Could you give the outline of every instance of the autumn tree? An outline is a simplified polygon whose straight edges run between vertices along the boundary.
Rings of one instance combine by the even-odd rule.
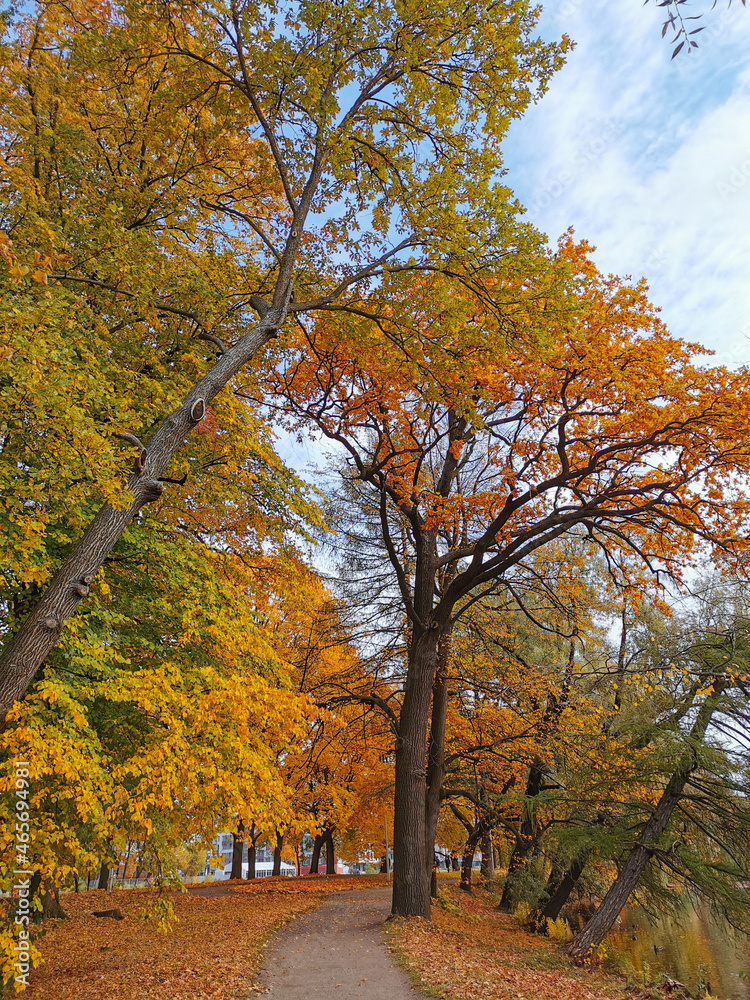
[[[649,651],[655,686],[672,691],[675,704],[670,714],[662,713],[651,739],[653,750],[659,753],[662,777],[650,791],[649,801],[640,807],[637,823],[631,806],[628,827],[637,829],[637,837],[623,838],[617,876],[593,916],[565,950],[577,959],[585,958],[605,937],[623,906],[642,880],[649,876],[646,890],[657,894],[660,873],[687,886],[692,894],[707,900],[735,925],[747,923],[746,845],[750,818],[741,764],[748,745],[745,728],[748,707],[747,624],[744,588],[736,582],[716,577],[703,583],[692,608],[677,608],[677,620],[667,626]],[[642,675],[630,681],[642,699],[654,688]]]
[[[23,104],[23,116],[8,134],[16,190],[47,196],[39,177],[55,178],[50,192],[78,193],[79,173],[91,184],[108,175],[103,218],[119,219],[124,195],[144,200],[127,225],[115,224],[115,257],[120,237],[147,240],[155,232],[168,243],[159,263],[187,275],[197,253],[200,278],[187,311],[175,300],[182,282],[141,286],[140,248],[111,268],[101,245],[91,248],[41,216],[38,251],[52,262],[55,249],[71,257],[64,268],[46,266],[45,279],[129,306],[155,326],[162,314],[185,319],[190,339],[207,338],[220,351],[217,359],[190,350],[191,375],[181,385],[165,379],[167,404],[105,424],[105,437],[122,434],[137,450],[134,471],[95,516],[22,622],[7,636],[0,663],[2,716],[24,692],[125,527],[143,506],[161,497],[172,459],[221,393],[294,315],[346,306],[387,271],[448,271],[470,283],[501,225],[514,226],[516,250],[536,240],[528,227],[512,221],[517,208],[498,180],[499,142],[511,121],[543,90],[565,47],[541,44],[533,35],[537,14],[525,0],[466,7],[451,0],[396,6],[386,1],[369,7],[301,2],[286,7],[217,1],[208,6],[176,0],[165,4],[43,6],[12,29],[5,51],[13,66],[8,76],[12,100]],[[91,119],[69,98],[80,66],[87,84],[107,67],[120,74],[114,86],[100,88]],[[109,101],[116,129],[125,128],[126,168],[100,114]],[[158,225],[174,196],[186,209],[171,225]],[[164,143],[150,131],[152,106],[163,112]],[[85,156],[92,143],[101,145],[100,170],[90,173]],[[85,132],[94,130],[80,155],[70,117]],[[202,268],[217,246],[229,267]],[[142,124],[147,124],[144,162],[137,159]],[[187,142],[187,172],[183,173],[180,135]],[[210,167],[203,172],[204,129]],[[205,289],[212,304],[207,311],[201,306]],[[209,288],[218,274],[217,296]]]
[[[275,600],[281,605],[275,614],[274,646],[290,665],[294,686],[320,709],[309,721],[306,731],[284,755],[282,770],[296,814],[294,827],[299,833],[309,830],[314,834],[311,874],[316,872],[322,850],[327,851],[327,873],[333,872],[334,839],[345,842],[348,856],[367,851],[382,843],[384,817],[392,812],[393,765],[389,757],[393,731],[373,699],[364,702],[348,697],[352,690],[370,693],[374,679],[354,646],[341,605],[313,571],[300,563],[294,574],[286,573]]]
[[[743,547],[749,509],[742,490],[728,489],[727,482],[744,481],[748,462],[743,415],[749,399],[746,373],[692,366],[693,347],[669,336],[646,298],[644,289],[598,275],[581,246],[566,241],[536,279],[499,272],[492,283],[493,310],[483,309],[472,296],[447,295],[441,281],[404,283],[398,275],[388,284],[392,305],[388,313],[352,321],[332,317],[304,327],[296,357],[287,356],[276,377],[276,391],[294,417],[338,445],[375,510],[408,626],[408,662],[396,742],[394,913],[429,917],[429,859],[424,845],[434,842],[434,832],[425,829],[426,751],[440,644],[479,594],[515,586],[532,554],[577,526],[614,565],[634,554],[644,571],[679,578],[689,557],[704,544],[732,550]],[[403,333],[404,350],[382,352],[380,328],[392,325]]]

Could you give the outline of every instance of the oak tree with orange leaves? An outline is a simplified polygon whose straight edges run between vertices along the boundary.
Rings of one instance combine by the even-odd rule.
[[[646,287],[598,274],[585,247],[567,237],[551,259],[537,261],[537,274],[502,271],[486,276],[484,300],[438,280],[406,281],[398,275],[384,281],[370,302],[362,301],[360,318],[334,316],[309,324],[276,372],[276,391],[293,420],[319,431],[343,453],[362,502],[377,518],[408,627],[408,662],[396,742],[394,913],[430,917],[429,887],[435,817],[426,822],[425,801],[443,781],[439,755],[427,753],[429,730],[440,746],[446,694],[439,684],[439,650],[455,623],[481,595],[520,588],[531,556],[575,527],[631,585],[637,576],[680,579],[690,560],[714,546],[733,554],[745,548],[750,504],[746,487],[750,452],[746,432],[750,394],[749,373],[693,364],[698,348],[670,336],[646,297]]]

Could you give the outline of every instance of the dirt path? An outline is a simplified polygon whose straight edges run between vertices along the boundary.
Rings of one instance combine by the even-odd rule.
[[[329,898],[315,910],[300,916],[273,938],[267,949],[262,980],[269,996],[276,1000],[410,1000],[415,1000],[416,994],[407,976],[393,965],[383,939],[382,923],[390,911],[391,889],[384,887],[371,890],[343,892]]]

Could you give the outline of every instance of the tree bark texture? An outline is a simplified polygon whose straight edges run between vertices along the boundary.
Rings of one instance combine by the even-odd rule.
[[[441,795],[445,772],[445,741],[448,695],[447,671],[450,642],[450,634],[443,634],[438,642],[437,663],[432,695],[432,709],[428,747],[425,808],[425,861],[430,872],[433,872],[434,850],[441,804]],[[436,879],[431,876],[431,882],[434,881],[436,890]]]
[[[494,879],[494,855],[492,843],[492,831],[488,828],[482,836],[481,845],[482,855],[480,871],[481,875],[487,880]]]
[[[472,872],[473,859],[481,834],[481,830],[477,827],[469,836],[465,845],[462,860],[459,888],[464,891],[471,892]]]
[[[418,636],[415,629],[396,744],[394,810],[394,871],[392,911],[394,915],[430,917],[430,869],[425,857],[426,745],[431,698],[437,658],[437,629],[422,630]]]
[[[248,844],[248,871],[247,876],[248,880],[256,878],[256,844],[255,839],[251,839]]]

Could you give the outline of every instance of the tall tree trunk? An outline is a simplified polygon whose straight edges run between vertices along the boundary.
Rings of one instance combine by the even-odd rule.
[[[64,624],[88,593],[91,583],[124,530],[141,508],[160,497],[165,486],[159,479],[187,436],[204,416],[209,403],[275,334],[284,321],[288,305],[287,291],[256,325],[218,359],[207,373],[189,392],[181,405],[161,423],[143,450],[139,449],[135,469],[124,486],[133,496],[133,501],[124,507],[102,506],[73,550],[45,589],[40,599],[0,655],[0,728],[14,702],[22,699],[30,682],[52,649],[57,646]]]
[[[425,858],[426,743],[432,691],[437,662],[438,629],[419,630],[415,628],[396,744],[394,807],[394,866],[392,911],[394,915],[430,917],[430,870]],[[434,582],[430,577],[430,599]]]
[[[242,879],[242,864],[244,841],[244,822],[239,820],[237,832],[233,834],[233,841],[232,860],[230,876],[231,879]]]
[[[334,846],[333,837],[333,831],[329,829],[326,839],[326,875],[336,875],[336,867]]]
[[[99,877],[97,889],[105,890],[109,887],[110,870],[106,862],[102,862]]]
[[[283,843],[283,835],[277,829],[276,834],[276,844],[274,848],[273,859],[273,863],[272,876],[278,876],[281,872],[281,854]]]
[[[588,956],[593,948],[597,947],[611,928],[638,882],[653,852],[651,845],[664,832],[675,808],[679,802],[690,774],[698,765],[698,746],[703,740],[718,702],[726,686],[726,681],[715,681],[712,693],[701,706],[689,736],[689,747],[679,768],[670,778],[654,811],[644,827],[621,872],[588,923],[564,949],[567,953],[579,960]]]
[[[310,874],[318,874],[320,853],[325,839],[322,834],[317,834],[314,839],[310,870]]]
[[[447,670],[451,635],[447,633],[441,636],[438,644],[437,663],[432,696],[432,710],[428,748],[425,808],[425,861],[431,874],[431,895],[436,896],[437,877],[432,874],[434,867],[434,849],[441,804],[441,795],[445,771],[445,739],[448,696]]]

